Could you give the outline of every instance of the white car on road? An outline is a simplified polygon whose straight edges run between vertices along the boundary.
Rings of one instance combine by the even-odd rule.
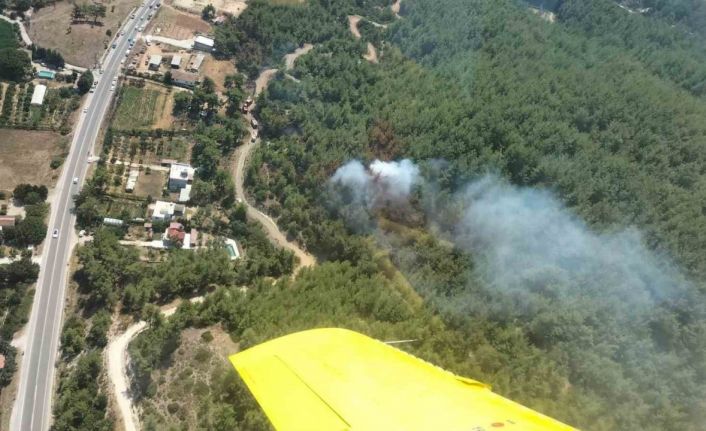
[[[78,177],[74,177],[73,180],[73,184],[77,184],[79,179]]]
[[[59,232],[59,230],[58,229],[54,229],[52,233],[52,237],[54,238],[58,238]]]

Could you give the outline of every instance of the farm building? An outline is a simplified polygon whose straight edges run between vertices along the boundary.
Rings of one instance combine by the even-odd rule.
[[[197,54],[192,57],[192,59],[187,68],[187,71],[196,73],[199,72],[201,66],[205,58],[205,54]]]
[[[171,68],[176,69],[178,69],[179,68],[181,64],[182,58],[180,55],[175,55],[172,57],[171,64]]]
[[[160,55],[154,55],[150,56],[148,65],[149,69],[154,70],[158,70],[161,64],[162,60],[162,56]]]
[[[47,88],[45,85],[39,84],[34,89],[31,100],[31,105],[34,105],[41,106],[43,103]]]
[[[55,77],[55,72],[47,70],[42,70],[37,73],[37,77],[41,79],[54,79]]]
[[[194,38],[193,50],[194,49],[208,52],[212,52],[214,48],[214,39],[199,35]]]
[[[172,72],[172,80],[174,84],[184,87],[189,88],[193,88],[198,82],[198,76],[197,74],[185,72],[177,70],[177,71]]]
[[[125,187],[126,192],[130,192],[134,191],[137,181],[139,175],[139,171],[135,169],[134,169],[129,172],[129,176]]]
[[[170,191],[177,191],[184,188],[193,181],[195,170],[188,164],[179,163],[171,164],[169,176],[168,187]]]
[[[124,224],[122,220],[113,218],[105,217],[103,220],[103,224],[110,226],[120,227]]]
[[[14,226],[16,222],[16,218],[13,216],[0,216],[0,231],[1,231],[3,227],[9,227]]]
[[[152,216],[152,220],[157,221],[167,221],[171,220],[175,216],[180,216],[184,214],[185,209],[184,205],[163,201],[156,201],[153,209]]]

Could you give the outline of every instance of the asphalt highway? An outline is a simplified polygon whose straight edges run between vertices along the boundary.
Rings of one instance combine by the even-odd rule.
[[[89,159],[93,154],[94,144],[114,94],[113,81],[119,75],[121,64],[129,47],[128,38],[136,39],[137,27],[147,25],[151,5],[155,5],[158,0],[149,0],[135,11],[135,19],[128,18],[121,29],[125,34],[115,38],[116,48],[109,47],[100,65],[103,73],[93,75],[98,81],[94,93],[89,94],[83,107],[73,135],[70,151],[57,184],[52,204],[47,236],[43,244],[41,267],[28,327],[26,350],[22,359],[19,389],[13,410],[10,427],[14,431],[46,431],[51,424],[55,374],[55,365],[59,346],[69,261],[75,238],[74,228],[75,222],[73,196],[78,193],[86,175]],[[53,235],[55,228],[58,232],[57,238]]]

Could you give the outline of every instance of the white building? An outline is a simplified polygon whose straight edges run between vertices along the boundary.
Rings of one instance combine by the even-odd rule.
[[[185,210],[184,205],[176,204],[172,202],[160,201],[155,201],[152,216],[152,220],[157,221],[169,221],[175,216],[183,215]]]
[[[187,68],[187,71],[190,72],[198,73],[203,62],[205,58],[205,54],[197,54],[192,57],[192,59]]]
[[[105,217],[103,220],[104,225],[113,226],[119,227],[123,225],[123,221],[122,220],[113,218]]]
[[[149,59],[148,67],[152,70],[158,70],[161,64],[162,60],[162,56],[160,55],[151,55]]]
[[[125,189],[127,191],[125,192],[130,192],[134,191],[139,174],[139,170],[134,169],[129,172],[129,174]]]
[[[177,191],[186,187],[187,185],[192,183],[195,171],[189,164],[177,163],[173,163],[170,168],[168,187],[170,191]]]
[[[182,58],[180,55],[175,55],[172,57],[171,64],[171,68],[177,69],[179,68],[181,64]]]
[[[47,88],[45,85],[40,84],[36,86],[35,87],[32,96],[31,101],[31,105],[34,105],[41,106],[43,103]]]
[[[214,49],[214,39],[199,35],[194,38],[193,50],[194,49],[208,52],[212,52]]]
[[[179,193],[179,197],[178,202],[183,203],[188,202],[190,199],[190,195],[192,187],[192,184],[188,184],[181,189]]]

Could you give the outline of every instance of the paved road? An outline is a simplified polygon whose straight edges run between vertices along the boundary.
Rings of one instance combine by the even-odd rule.
[[[61,329],[68,264],[75,237],[73,228],[75,221],[72,196],[76,194],[86,175],[88,160],[113,94],[111,90],[112,80],[118,75],[121,62],[128,47],[127,39],[136,33],[135,29],[149,13],[148,7],[142,6],[136,13],[136,19],[127,21],[123,28],[125,35],[116,39],[117,47],[107,52],[101,64],[103,70],[94,93],[89,95],[84,106],[87,112],[81,114],[74,132],[71,149],[58,182],[49,222],[49,231],[45,240],[40,273],[29,323],[27,349],[22,360],[19,390],[14,406],[10,428],[14,431],[46,431],[50,426],[52,413],[51,409],[56,360]],[[52,237],[53,229],[58,229],[59,233],[57,238]],[[78,178],[78,184],[73,184],[73,178]],[[152,5],[158,0],[148,0]]]

